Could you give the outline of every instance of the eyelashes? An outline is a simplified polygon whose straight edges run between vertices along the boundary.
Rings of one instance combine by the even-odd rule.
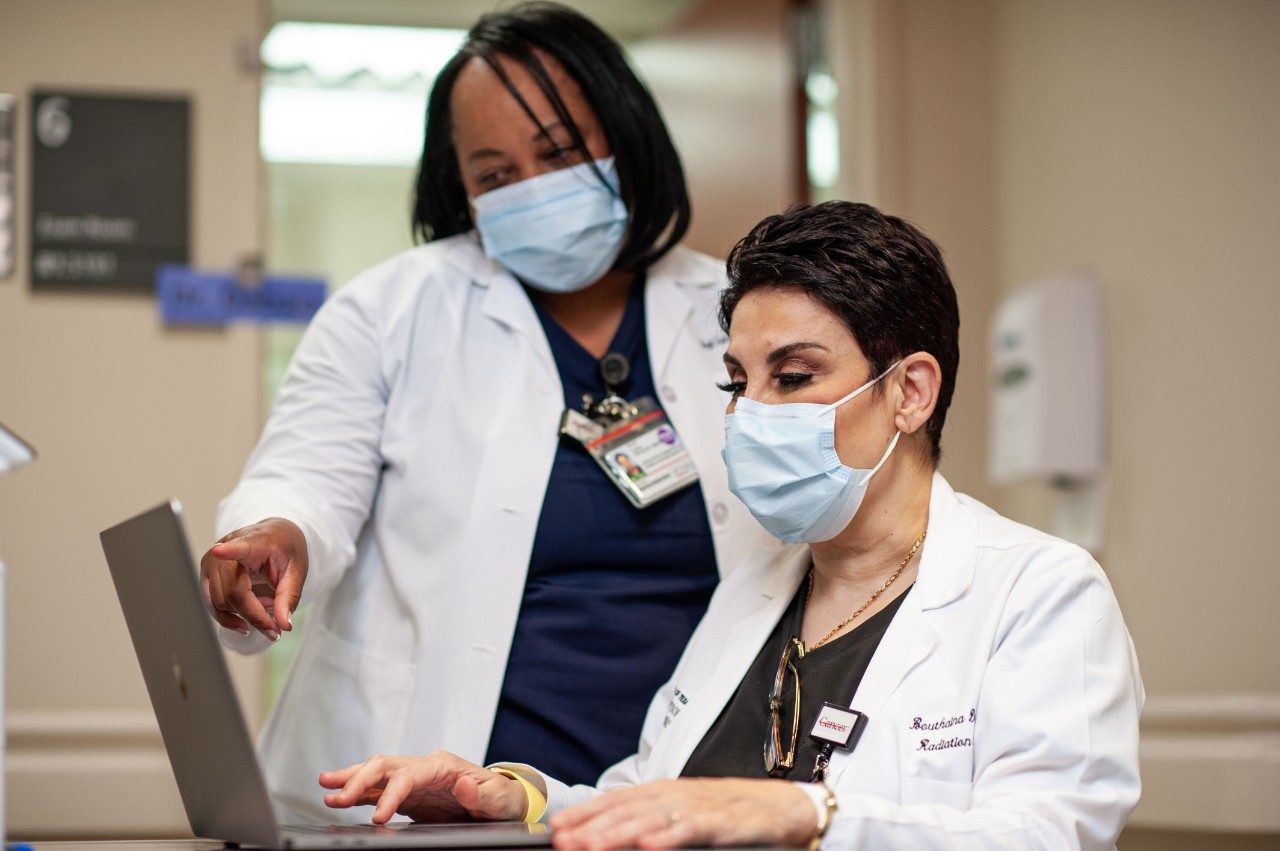
[[[541,155],[542,159],[556,168],[568,167],[585,161],[580,151],[570,146],[555,147]],[[508,184],[512,182],[514,170],[508,167],[495,170],[481,174],[476,179],[477,185],[489,189]]]
[[[808,373],[780,373],[773,377],[784,390],[793,390],[801,387],[813,380],[813,375]],[[728,381],[715,384],[720,391],[732,393],[735,397],[741,395],[746,390],[746,381]]]
[[[785,389],[796,389],[812,381],[813,375],[808,373],[783,373],[777,375],[776,378],[781,386]]]

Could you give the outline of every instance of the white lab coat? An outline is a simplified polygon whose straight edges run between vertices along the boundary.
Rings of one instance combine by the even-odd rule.
[[[298,655],[259,742],[265,774],[281,817],[291,821],[368,818],[358,810],[337,814],[323,808],[316,774],[382,753],[422,753],[445,748],[477,762],[484,757],[499,697],[564,404],[562,385],[541,325],[525,292],[506,270],[484,256],[471,233],[408,250],[359,276],[325,304],[310,326],[285,377],[274,411],[237,487],[219,507],[217,534],[277,515],[298,523],[306,537],[310,564],[302,604],[313,604]],[[696,462],[721,572],[771,540],[730,493],[720,455],[726,397],[715,388],[726,338],[715,320],[716,300],[724,279],[722,263],[679,247],[649,269],[645,303],[649,356],[660,400]],[[225,644],[242,652],[259,652],[267,640],[221,631]]]
[[[1139,797],[1138,722],[1144,696],[1132,644],[1110,585],[1098,564],[1082,549],[1003,518],[979,502],[955,493],[941,475],[934,475],[927,536],[916,581],[889,626],[849,706],[870,716],[864,734],[852,753],[835,752],[827,778],[840,803],[823,848],[1110,849]],[[606,771],[598,783],[603,790],[676,776],[736,690],[810,567],[807,546],[752,557],[721,584],[671,679],[655,696],[646,719],[638,753]],[[547,777],[549,813],[595,793],[590,787],[568,787]],[[765,729],[742,732],[764,743]]]

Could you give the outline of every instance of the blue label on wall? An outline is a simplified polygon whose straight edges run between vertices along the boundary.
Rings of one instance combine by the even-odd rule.
[[[236,321],[263,323],[282,322],[307,323],[325,300],[326,286],[323,280],[311,278],[268,276],[256,285],[250,286],[240,283],[234,274],[201,272],[184,266],[162,266],[156,274],[156,290],[162,319],[166,324],[223,325]]]

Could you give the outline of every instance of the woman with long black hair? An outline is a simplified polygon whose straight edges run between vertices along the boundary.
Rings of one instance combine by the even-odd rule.
[[[713,385],[725,339],[714,318],[724,272],[719,262],[680,247],[691,214],[680,161],[652,97],[628,66],[619,45],[589,20],[559,5],[539,3],[481,17],[431,91],[413,222],[424,243],[362,274],[324,305],[299,347],[268,425],[237,487],[219,509],[219,541],[203,556],[202,580],[228,646],[258,652],[290,627],[298,605],[312,606],[298,655],[260,743],[269,786],[287,817],[311,820],[324,809],[314,783],[318,772],[377,752],[426,752],[443,747],[475,760],[537,763],[572,781],[587,782],[633,749],[648,697],[668,676],[724,570],[770,540],[730,492],[720,459],[722,398]],[[610,462],[620,450],[647,474],[635,480]]]

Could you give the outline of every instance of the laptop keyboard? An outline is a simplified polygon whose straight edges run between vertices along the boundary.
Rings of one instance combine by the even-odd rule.
[[[510,832],[513,826],[512,822],[485,822],[426,824],[410,822],[395,822],[385,825],[376,825],[369,823],[357,824],[303,825],[289,825],[281,827],[284,832],[308,835],[357,835],[368,836],[400,834],[408,832],[418,832],[463,831],[480,833],[491,832]],[[540,825],[526,826],[530,833],[543,832],[544,828]]]
[[[386,825],[362,824],[299,825],[290,825],[282,827],[283,832],[308,835],[378,835],[397,834],[408,828],[419,826],[412,823],[395,823]]]

